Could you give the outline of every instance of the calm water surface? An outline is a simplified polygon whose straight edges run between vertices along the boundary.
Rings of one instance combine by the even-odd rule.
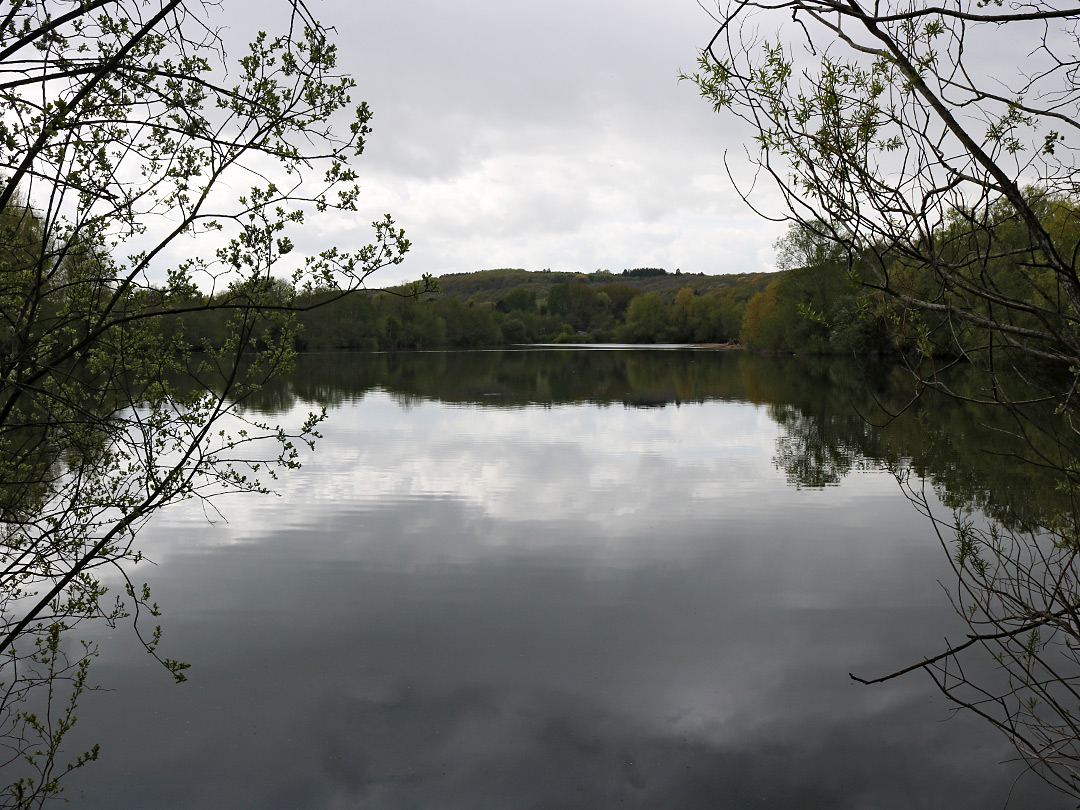
[[[80,717],[81,741],[102,743],[102,759],[69,780],[68,797],[82,808],[989,808],[1069,807],[1032,778],[1019,781],[1009,745],[971,717],[955,716],[921,673],[876,688],[853,684],[847,673],[877,675],[938,651],[943,637],[964,635],[938,583],[947,573],[945,554],[885,468],[886,460],[916,465],[948,500],[985,505],[986,491],[1030,496],[1031,480],[971,453],[979,422],[958,407],[941,414],[952,444],[924,456],[916,426],[898,423],[873,431],[859,415],[878,400],[902,402],[912,387],[902,373],[823,362],[697,351],[550,351],[306,357],[294,377],[267,393],[258,408],[286,423],[325,403],[331,412],[318,451],[279,483],[280,496],[221,500],[221,517],[187,505],[162,514],[140,537],[155,566],[135,575],[150,581],[165,612],[165,654],[191,662],[190,681],[178,686],[134,648],[124,627],[104,638],[94,677],[112,690],[87,696]]]

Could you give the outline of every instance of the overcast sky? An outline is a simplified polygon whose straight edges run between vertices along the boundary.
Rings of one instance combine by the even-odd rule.
[[[369,241],[368,222],[390,212],[414,243],[404,265],[379,273],[378,284],[447,273],[505,267],[588,271],[646,266],[714,274],[774,269],[772,244],[783,228],[750,212],[733,191],[724,169],[724,151],[737,167],[744,168],[743,137],[730,117],[715,115],[690,83],[677,81],[680,70],[693,71],[697,51],[711,36],[713,20],[694,0],[559,0],[530,4],[491,0],[370,0],[312,0],[312,10],[337,29],[342,67],[359,82],[354,98],[368,101],[375,115],[366,153],[356,164],[365,194],[355,221],[315,220],[305,235],[350,248]],[[225,15],[235,20],[237,7],[252,14],[233,29],[263,23],[258,0],[225,0]]]

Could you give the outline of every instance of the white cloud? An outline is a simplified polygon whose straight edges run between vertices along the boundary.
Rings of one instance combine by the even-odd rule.
[[[839,487],[809,492],[786,487],[774,461],[778,428],[766,408],[743,402],[714,401],[646,410],[618,406],[583,408],[574,405],[486,410],[478,421],[475,409],[428,401],[415,402],[406,409],[391,396],[377,391],[332,412],[317,453],[303,456],[304,469],[282,477],[274,486],[283,498],[242,495],[223,497],[217,503],[228,522],[200,534],[200,542],[216,545],[250,541],[253,526],[306,527],[319,521],[312,516],[362,512],[444,501],[457,504],[476,520],[492,521],[492,531],[461,539],[468,547],[455,548],[454,554],[480,554],[486,547],[523,542],[513,525],[551,521],[554,515],[595,539],[597,552],[630,560],[652,560],[654,552],[641,528],[679,520],[736,532],[788,510],[848,509],[852,500],[874,498],[908,508],[891,475],[866,473],[853,474]],[[149,558],[161,563],[172,548],[171,529],[200,519],[200,505],[189,502],[164,511],[139,542]],[[308,408],[303,404],[274,418],[287,424],[301,421]],[[558,531],[546,530],[527,542],[565,543]]]
[[[709,274],[767,269],[778,226],[761,224],[734,194],[722,161],[725,149],[741,150],[742,137],[731,121],[715,116],[690,85],[677,82],[679,70],[693,68],[697,48],[707,40],[713,21],[693,0],[676,3],[559,0],[532,6],[477,0],[449,4],[426,0],[381,1],[360,5],[334,0],[317,5],[314,12],[337,29],[341,67],[359,81],[356,96],[370,102],[376,116],[366,152],[357,162],[364,193],[360,215],[312,222],[298,242],[300,251],[316,252],[331,238],[347,249],[370,241],[369,221],[390,212],[414,242],[405,265],[383,271],[375,282],[385,284],[431,272],[437,274],[505,266],[581,270],[656,265]],[[250,20],[233,19],[233,37],[240,39],[261,15],[240,1],[226,5],[227,16],[248,7]]]

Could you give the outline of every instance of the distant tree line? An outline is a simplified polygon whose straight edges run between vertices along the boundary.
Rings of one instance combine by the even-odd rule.
[[[345,349],[381,351],[398,349],[469,348],[535,343],[740,343],[756,349],[821,353],[890,350],[889,335],[855,312],[862,305],[837,262],[772,274],[755,274],[714,289],[684,285],[645,290],[611,274],[570,274],[487,271],[449,285],[451,290],[416,296],[408,287],[343,294],[332,289],[296,290],[284,279],[267,280],[258,292],[234,286],[210,297],[193,288],[186,297],[162,296],[162,307],[184,311],[160,320],[166,336],[192,349],[220,349],[231,337],[230,307],[256,298],[265,305],[259,345],[270,345],[288,328],[295,350]],[[545,286],[530,279],[542,275],[556,282]],[[648,282],[657,276],[626,276]]]
[[[269,288],[252,291],[233,286],[217,296],[179,300],[174,290],[169,301],[188,312],[163,321],[171,337],[181,334],[191,347],[221,347],[230,337],[228,301],[243,302],[249,294],[287,310],[300,328],[293,339],[297,350],[342,349],[383,350],[446,347],[462,348],[534,343],[739,343],[752,349],[812,354],[883,355],[915,351],[952,356],[987,344],[987,331],[971,320],[958,327],[945,310],[914,312],[897,300],[896,292],[929,301],[940,295],[934,276],[897,258],[891,260],[894,289],[888,294],[873,290],[871,274],[838,247],[829,223],[795,224],[776,244],[779,273],[705,277],[695,274],[671,274],[662,268],[636,268],[617,275],[604,271],[587,274],[495,270],[442,277],[439,293],[418,295],[410,287],[374,292],[359,291],[344,295],[331,289],[294,290],[288,282],[275,279],[262,282]],[[1014,317],[1016,329],[1038,326],[1038,305],[1059,294],[1054,278],[1018,281],[1005,258],[983,269],[988,284],[1010,300],[1033,299],[1030,315],[1020,308]],[[1077,204],[1062,196],[1039,198],[1034,204],[1051,231],[1069,239],[1068,230],[1080,228]],[[986,239],[986,224],[989,220],[994,241],[1007,245],[1017,224],[1005,215],[993,226],[993,212],[980,213],[980,229],[970,240]],[[958,217],[941,233],[930,236],[962,257],[969,219]],[[270,317],[273,307],[268,307],[264,344],[272,343],[287,325]]]
[[[539,291],[522,285],[505,289],[495,301],[464,300],[444,294],[413,295],[407,288],[344,295],[331,290],[294,290],[285,280],[272,280],[273,290],[259,290],[260,302],[273,301],[265,310],[265,343],[279,337],[285,325],[270,316],[280,306],[298,326],[293,339],[295,350],[345,349],[382,350],[447,347],[464,348],[533,343],[585,343],[602,342],[651,343],[724,343],[737,341],[748,302],[763,287],[763,280],[733,286],[724,290],[700,293],[689,287],[664,292],[646,291],[615,281],[596,283],[581,275]],[[235,300],[245,292],[232,288],[218,296],[199,296],[197,292],[182,302],[173,296],[168,303],[186,311],[161,319],[168,336],[191,348],[218,348],[229,340],[228,309],[221,306],[222,299]]]

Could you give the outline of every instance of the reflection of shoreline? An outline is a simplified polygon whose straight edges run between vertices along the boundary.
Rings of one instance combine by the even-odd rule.
[[[765,408],[781,430],[774,460],[793,486],[815,488],[836,484],[855,469],[900,462],[948,493],[949,504],[978,509],[1011,526],[1036,525],[1061,509],[1060,497],[1047,470],[1022,463],[1001,464],[1005,456],[1029,457],[1031,448],[1009,438],[1014,429],[1003,413],[926,391],[912,408],[912,379],[907,369],[884,360],[847,360],[692,347],[633,347],[595,344],[581,349],[562,345],[523,347],[519,349],[307,354],[297,358],[295,372],[270,382],[247,404],[266,415],[317,405],[332,409],[375,390],[384,391],[406,408],[425,401],[498,410],[583,404],[658,411],[715,401],[741,402]],[[973,399],[978,398],[979,379],[958,369],[948,377],[951,390]],[[1047,442],[1056,432],[1047,429],[1042,435]]]
[[[712,345],[538,344],[504,349],[362,353],[307,354],[298,356],[296,372],[284,381],[278,394],[324,404],[377,387],[390,392],[445,402],[492,405],[493,393],[499,394],[499,404],[520,406],[583,403],[625,404],[644,399],[652,405],[719,400],[771,404],[776,401],[771,390],[762,395],[758,388],[774,389],[771,379],[783,380],[788,359],[748,352],[736,345]],[[274,394],[267,386],[264,407],[271,407]],[[800,368],[821,366],[821,362],[800,362]],[[830,366],[844,365],[844,361],[832,360]]]

